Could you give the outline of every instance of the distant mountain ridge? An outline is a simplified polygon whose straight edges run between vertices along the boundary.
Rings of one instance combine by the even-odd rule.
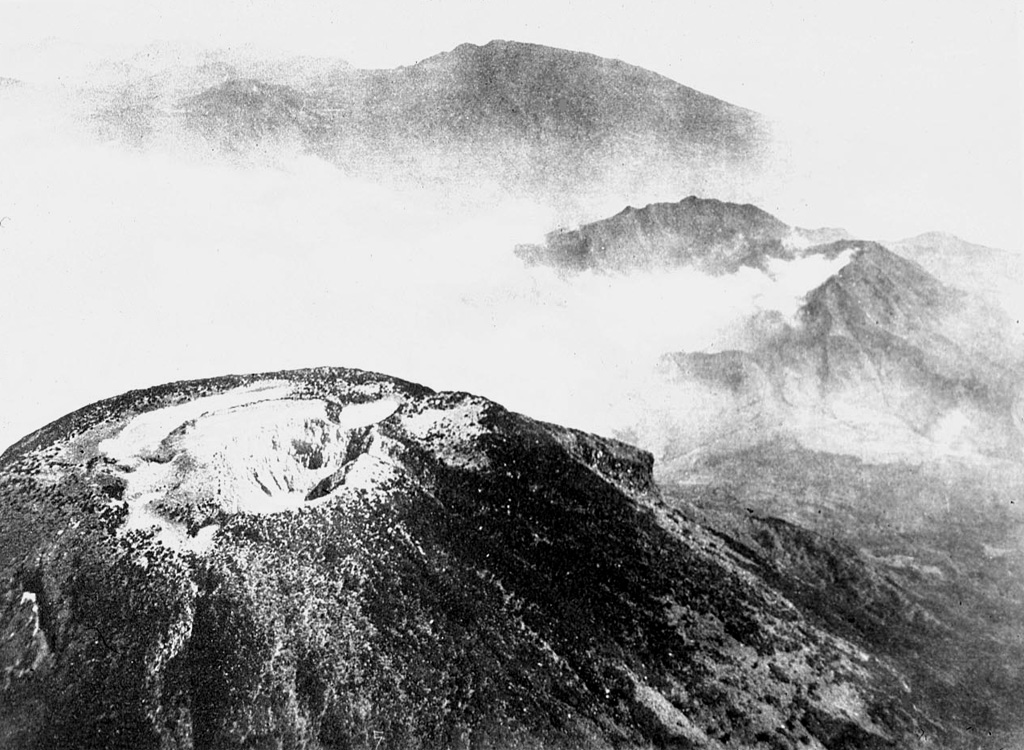
[[[976,306],[967,294],[944,285],[917,265],[872,242],[842,241],[822,248],[829,254],[854,249],[853,259],[841,270],[807,295],[794,324],[770,319],[762,321],[758,342],[750,351],[668,354],[663,362],[669,379],[696,382],[735,395],[738,409],[733,416],[745,435],[736,446],[795,431],[812,447],[856,454],[864,450],[891,451],[893,457],[935,449],[961,451],[1020,461],[1024,437],[1014,423],[1014,410],[1024,378],[1021,361],[999,340],[1007,321],[995,310]]]
[[[245,150],[268,139],[293,141],[355,175],[475,193],[494,191],[537,199],[575,213],[598,200],[624,203],[651,190],[673,194],[692,192],[726,193],[738,175],[758,171],[771,138],[770,124],[761,116],[638,67],[586,53],[508,41],[494,41],[482,46],[465,44],[412,65],[386,70],[364,70],[321,61],[308,75],[288,64],[238,67],[208,61],[193,70],[167,69],[114,92],[102,113],[112,131],[124,120],[138,133],[160,128],[167,117],[232,150]],[[164,102],[165,114],[153,102]]]
[[[543,264],[570,271],[655,272],[681,267],[716,275],[731,275],[744,268],[773,272],[772,263],[809,258],[850,258],[833,275],[806,292],[793,320],[771,311],[759,311],[730,333],[733,349],[666,353],[659,366],[660,376],[680,390],[651,408],[666,425],[641,427],[650,435],[622,433],[659,453],[662,477],[682,476],[694,460],[780,438],[796,438],[804,447],[880,460],[933,460],[951,456],[972,460],[1021,462],[1024,445],[1024,351],[1020,325],[995,304],[934,277],[925,268],[878,243],[851,239],[845,230],[830,228],[811,230],[791,227],[759,207],[691,196],[677,203],[653,203],[639,209],[629,207],[609,218],[548,234],[543,245],[518,245],[514,251],[526,264]],[[934,265],[966,263],[980,251],[946,238],[946,251],[931,248],[924,259]],[[990,251],[984,257],[1004,258],[1016,256]],[[687,393],[694,404],[675,403]],[[935,243],[935,234],[918,241]]]
[[[266,83],[258,80],[232,78],[223,83],[189,99],[184,106],[190,124],[214,139],[222,139],[225,144],[235,147],[241,142],[257,141],[265,137],[293,134],[303,138],[315,139],[323,136],[327,126],[325,119],[316,112],[314,103],[307,96],[288,86]]]
[[[619,271],[651,270],[685,266],[711,274],[733,273],[741,267],[764,269],[770,259],[790,260],[809,252],[833,258],[838,252],[818,244],[819,240],[848,236],[842,229],[806,230],[790,226],[757,206],[690,196],[676,203],[653,203],[641,208],[628,207],[613,217],[586,224],[576,229],[556,231],[548,234],[543,245],[518,245],[515,253],[528,264],[541,264],[573,270],[593,269]]]

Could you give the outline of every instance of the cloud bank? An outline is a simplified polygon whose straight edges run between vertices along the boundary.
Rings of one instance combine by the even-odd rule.
[[[515,244],[539,239],[556,222],[552,209],[519,199],[468,206],[427,190],[392,190],[353,179],[332,165],[278,143],[243,154],[219,153],[198,136],[168,130],[137,147],[100,138],[89,100],[72,90],[12,86],[0,91],[5,115],[0,124],[0,213],[9,217],[0,231],[0,272],[7,290],[0,300],[0,389],[5,395],[0,421],[0,443],[7,445],[33,428],[94,400],[133,388],[177,379],[318,365],[341,365],[381,371],[437,388],[473,391],[533,416],[608,434],[629,425],[646,403],[654,363],[667,350],[717,350],[737,344],[746,316],[758,308],[792,315],[804,293],[842,265],[816,258],[726,277],[707,277],[685,269],[662,274],[560,276],[551,270],[524,267],[512,253]]]

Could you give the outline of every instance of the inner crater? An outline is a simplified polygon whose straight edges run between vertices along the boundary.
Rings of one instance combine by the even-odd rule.
[[[160,527],[162,533],[194,533],[224,513],[277,513],[302,506],[325,495],[332,476],[362,452],[368,428],[392,415],[400,405],[390,399],[338,407],[323,400],[291,397],[290,389],[248,388],[148,412],[130,420],[116,437],[101,442],[98,449],[118,467],[117,473],[126,486],[122,496],[129,508],[128,528]]]

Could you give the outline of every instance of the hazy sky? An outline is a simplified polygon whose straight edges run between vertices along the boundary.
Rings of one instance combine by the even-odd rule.
[[[0,75],[30,77],[68,71],[85,59],[158,40],[222,47],[253,45],[267,52],[339,57],[361,67],[389,67],[413,62],[466,41],[481,43],[500,37],[588,51],[638,64],[708,93],[767,114],[798,129],[798,175],[765,202],[793,223],[843,225],[858,233],[887,239],[933,229],[951,231],[982,243],[1018,248],[1024,244],[1022,173],[1022,81],[1020,47],[1022,19],[1019,0],[860,0],[856,2],[631,0],[485,2],[481,0],[346,2],[319,0],[183,0],[147,2],[0,2]],[[38,65],[39,42],[46,40],[50,69]]]

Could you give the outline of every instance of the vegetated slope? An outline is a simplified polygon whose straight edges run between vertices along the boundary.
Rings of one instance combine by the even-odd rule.
[[[810,607],[778,555],[740,546],[663,502],[651,476],[652,457],[626,445],[522,417],[480,397],[431,390],[391,378],[351,370],[323,369],[181,383],[128,394],[87,407],[27,437],[0,457],[0,543],[3,682],[0,707],[3,746],[12,748],[447,747],[584,747],[910,748],[957,741],[963,731],[932,710],[890,653],[884,653]],[[794,557],[812,541],[778,541]],[[837,549],[836,563],[857,566]]]
[[[870,464],[850,456],[808,450],[791,442],[778,439],[747,449],[706,457],[683,482],[664,485],[665,500],[745,549],[753,548],[779,577],[765,576],[837,631],[870,649],[893,656],[917,695],[964,732],[962,746],[1016,747],[1024,735],[1024,505],[1024,472],[952,462]]]
[[[391,71],[369,71],[338,81],[331,89],[331,104],[345,108],[340,121],[373,138],[391,139],[390,147],[410,145],[460,149],[464,160],[480,159],[512,170],[520,178],[544,188],[552,181],[584,188],[620,157],[643,156],[644,165],[615,164],[621,178],[651,167],[655,156],[688,171],[708,158],[740,161],[757,155],[765,135],[765,124],[757,115],[635,66],[591,55],[530,44],[496,41],[484,46],[465,44],[417,64]],[[502,157],[501,150],[512,148],[512,152]]]
[[[544,245],[519,245],[516,254],[529,264],[541,264],[573,270],[593,269],[625,272],[687,266],[711,274],[732,274],[741,267],[764,269],[769,259],[792,259],[800,256],[807,245],[822,237],[834,238],[846,233],[836,229],[805,230],[791,227],[758,207],[690,196],[676,203],[654,203],[638,209],[630,206],[612,217],[583,225],[573,230],[560,230],[547,234]]]
[[[266,140],[289,139],[330,160],[352,174],[472,192],[498,190],[569,208],[591,207],[595,199],[613,199],[623,203],[643,190],[676,193],[724,189],[741,174],[756,174],[771,136],[765,120],[756,114],[627,63],[578,52],[508,41],[495,41],[483,46],[465,44],[410,66],[383,70],[363,70],[315,61],[293,65],[202,66],[188,73],[173,68],[113,93],[114,99],[135,103],[125,108],[114,102],[102,108],[105,120],[150,118],[152,128],[179,122],[230,148],[243,150]],[[165,115],[145,105],[159,99]]]
[[[762,317],[758,343],[749,351],[667,354],[662,365],[668,379],[680,384],[696,384],[734,404],[733,414],[722,421],[723,436],[729,424],[739,427],[722,442],[729,449],[757,443],[776,435],[794,436],[806,447],[877,458],[962,456],[1020,461],[1023,437],[1017,423],[1024,369],[1004,315],[959,291],[945,286],[917,265],[874,243],[843,241],[821,249],[828,253],[854,249],[853,258],[844,268],[808,294],[795,322]],[[680,461],[687,461],[688,435],[680,435],[681,442],[668,452]],[[706,452],[719,452],[719,448],[706,446]]]
[[[1024,514],[1006,498],[1022,498],[1019,476],[1016,486],[992,485],[979,475],[950,478],[907,465],[872,465],[832,454],[815,454],[766,446],[745,454],[722,457],[722,463],[701,473],[710,484],[693,483],[666,489],[666,498],[750,556],[767,561],[764,576],[816,619],[875,653],[886,654],[899,665],[920,706],[927,705],[961,731],[957,739],[947,738],[940,747],[1016,747],[1024,735],[1024,576]],[[929,507],[914,496],[919,492],[945,495],[943,506]],[[783,519],[796,517],[809,525],[802,527]]]

